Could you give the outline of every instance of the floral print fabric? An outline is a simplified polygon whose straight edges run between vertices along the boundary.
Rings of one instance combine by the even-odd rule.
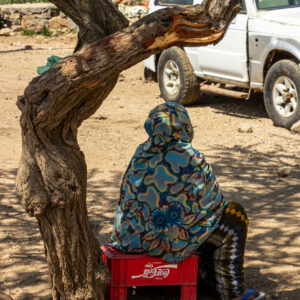
[[[145,253],[149,255],[156,256],[170,262],[180,262],[200,246],[217,226],[225,204],[217,182],[210,166],[205,160],[205,156],[190,145],[193,137],[193,129],[186,109],[180,104],[171,102],[160,105],[151,110],[145,124],[145,129],[150,138],[138,147],[125,173],[121,187],[119,204],[115,216],[113,233],[111,239],[111,245],[120,250],[129,253]]]

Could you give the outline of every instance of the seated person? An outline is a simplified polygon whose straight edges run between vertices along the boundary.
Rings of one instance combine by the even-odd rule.
[[[139,146],[130,162],[122,182],[118,207],[115,216],[113,233],[111,239],[111,246],[126,253],[141,253],[157,257],[172,263],[179,263],[192,253],[200,252],[202,262],[199,266],[199,277],[202,275],[210,286],[214,287],[221,299],[266,299],[264,294],[245,288],[244,283],[244,271],[243,262],[248,222],[247,216],[242,206],[234,202],[226,202],[223,197],[218,184],[210,166],[205,160],[205,156],[192,147],[193,129],[186,109],[180,104],[171,102],[162,104],[151,110],[145,124],[145,130],[149,136],[148,140]]]

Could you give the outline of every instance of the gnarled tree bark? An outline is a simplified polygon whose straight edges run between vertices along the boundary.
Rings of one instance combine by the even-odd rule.
[[[18,99],[18,107],[22,111],[21,120],[23,149],[16,184],[17,193],[26,211],[37,219],[44,242],[46,255],[52,282],[53,299],[103,299],[103,285],[109,276],[102,261],[98,242],[94,236],[87,216],[86,199],[87,174],[85,160],[77,141],[77,131],[82,122],[95,112],[116,84],[119,73],[149,56],[173,45],[186,46],[205,45],[218,42],[222,38],[229,23],[240,9],[239,0],[206,0],[201,6],[175,7],[161,10],[147,16],[129,27],[125,18],[112,4],[109,0],[52,0],[57,7],[77,23],[80,29],[77,46],[73,55],[62,60],[42,75],[33,79],[25,90],[24,95]]]

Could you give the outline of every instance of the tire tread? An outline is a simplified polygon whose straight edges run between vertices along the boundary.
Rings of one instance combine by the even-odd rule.
[[[297,63],[293,60],[287,59],[283,59],[273,64],[266,75],[264,89],[264,99],[265,107],[269,116],[272,120],[274,125],[277,126],[287,128],[289,129],[294,123],[300,120],[300,102],[299,104],[300,96],[300,69]],[[274,106],[272,98],[272,87],[273,89],[272,83],[280,76],[290,76],[296,85],[298,97],[298,102],[295,114],[290,117],[286,118],[280,116],[277,112]]]
[[[200,90],[199,84],[196,76],[192,67],[184,50],[178,47],[171,47],[163,52],[160,58],[158,65],[158,79],[161,93],[165,101],[175,101],[180,103],[184,105],[190,105],[196,102],[199,96]],[[182,89],[176,99],[170,99],[164,92],[163,84],[161,76],[162,72],[162,68],[163,68],[167,60],[173,59],[179,66],[181,79],[183,83]]]

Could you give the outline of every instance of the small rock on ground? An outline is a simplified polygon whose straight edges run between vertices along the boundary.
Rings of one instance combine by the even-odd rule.
[[[277,170],[277,175],[280,177],[286,177],[290,174],[290,170],[289,169],[285,167],[282,167]]]
[[[0,241],[4,241],[8,239],[9,239],[9,234],[8,234],[4,232],[3,232],[1,233],[0,234]]]
[[[293,124],[291,128],[291,131],[298,133],[300,133],[300,119],[299,121]]]
[[[239,132],[245,133],[249,133],[253,132],[253,129],[251,125],[250,124],[246,124],[247,123],[243,124],[240,124],[239,129],[238,128]]]

